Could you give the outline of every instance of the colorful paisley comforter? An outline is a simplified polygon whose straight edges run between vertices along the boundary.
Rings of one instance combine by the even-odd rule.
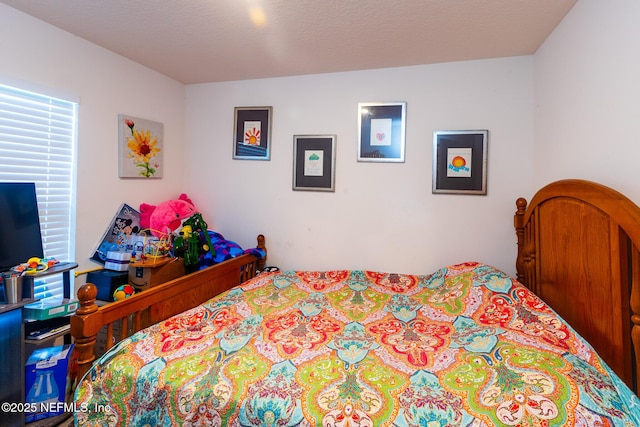
[[[265,273],[197,307],[142,331],[120,343],[98,360],[76,389],[76,406],[87,409],[76,413],[75,424],[81,426],[426,426],[640,426],[640,401],[603,362],[592,348],[531,292],[500,271],[481,263],[453,265],[426,276],[354,271],[304,272],[287,271]]]

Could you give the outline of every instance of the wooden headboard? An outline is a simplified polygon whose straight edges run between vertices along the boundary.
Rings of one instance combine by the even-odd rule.
[[[547,303],[593,346],[606,362],[634,391],[639,392],[640,376],[640,252],[640,208],[621,193],[600,184],[581,180],[562,180],[550,184],[539,190],[529,202],[522,198],[516,200],[517,210],[514,217],[518,246],[518,253],[516,265],[518,279]]]

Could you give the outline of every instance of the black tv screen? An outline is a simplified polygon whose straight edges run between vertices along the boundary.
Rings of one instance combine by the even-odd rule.
[[[35,185],[34,183],[14,183],[0,182],[0,271],[6,271],[19,264],[25,262],[32,257],[44,257]]]

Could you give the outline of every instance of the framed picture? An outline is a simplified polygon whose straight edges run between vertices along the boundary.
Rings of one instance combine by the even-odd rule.
[[[271,121],[272,111],[272,107],[235,107],[234,131],[233,158],[236,159],[261,160],[270,160]]]
[[[406,117],[406,102],[396,103],[359,103],[358,126],[359,130],[358,149],[358,161],[367,162],[404,162]]]
[[[432,193],[472,194],[485,195],[487,191],[487,150],[488,130],[469,130],[467,131],[435,131],[433,139],[433,164]]]
[[[293,190],[322,191],[332,192],[335,191],[335,179],[336,135],[296,135],[294,138],[293,183]]]
[[[119,113],[118,117],[119,153],[119,178],[162,178],[163,172],[163,123],[153,121],[125,115]]]

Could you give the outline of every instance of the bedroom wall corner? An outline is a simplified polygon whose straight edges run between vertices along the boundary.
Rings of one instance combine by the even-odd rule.
[[[637,22],[640,15],[640,2],[633,0],[610,2],[597,0],[582,0],[577,3],[549,37],[534,56],[535,138],[535,189],[557,179],[578,178],[599,182],[615,188],[640,204],[640,169],[634,166],[634,159],[640,157],[640,138],[636,129],[640,110],[638,102],[640,95],[640,55],[640,27]]]
[[[79,102],[79,114],[77,158],[76,230],[75,257],[81,271],[99,266],[88,259],[121,203],[127,203],[136,208],[142,202],[160,202],[183,193],[184,127],[184,85],[131,61],[0,3],[0,58],[0,82]],[[164,123],[165,150],[164,157],[165,166],[163,179],[119,179],[118,174],[118,127],[117,116],[121,113]],[[76,281],[76,288],[86,280],[80,275]]]

